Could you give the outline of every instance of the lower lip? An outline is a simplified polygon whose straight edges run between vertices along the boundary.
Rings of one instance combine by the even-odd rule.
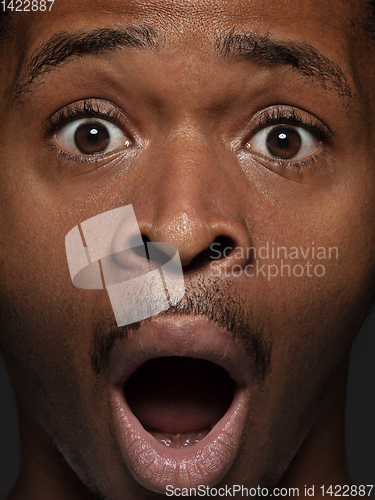
[[[246,391],[238,385],[231,405],[226,413],[200,442],[184,448],[174,448],[165,446],[144,429],[142,425],[132,412],[127,403],[121,388],[115,388],[112,399],[112,407],[114,415],[114,426],[122,456],[128,468],[134,477],[141,485],[150,490],[159,493],[166,493],[166,486],[171,485],[175,488],[192,488],[200,485],[213,486],[219,482],[227,473],[233,462],[239,446],[246,416]]]

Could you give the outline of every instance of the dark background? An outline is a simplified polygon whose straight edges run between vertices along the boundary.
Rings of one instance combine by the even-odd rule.
[[[359,485],[375,484],[375,331],[375,314],[367,322],[353,345],[348,393],[347,416],[347,443],[349,466],[352,480]],[[19,462],[17,425],[17,415],[11,387],[1,357],[0,358],[0,497],[7,494],[13,483],[17,473]],[[370,497],[375,499],[375,490]]]

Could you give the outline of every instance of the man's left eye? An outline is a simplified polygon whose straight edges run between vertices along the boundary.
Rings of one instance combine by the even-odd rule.
[[[256,133],[248,143],[248,148],[267,157],[280,160],[290,160],[297,161],[305,159],[312,155],[318,148],[320,142],[313,134],[304,128],[288,125],[277,125],[267,127]]]
[[[73,154],[80,155],[96,155],[110,152],[117,149],[130,146],[130,141],[119,127],[108,121],[95,118],[95,119],[86,118],[75,120],[62,127],[56,134],[56,138],[62,148]]]

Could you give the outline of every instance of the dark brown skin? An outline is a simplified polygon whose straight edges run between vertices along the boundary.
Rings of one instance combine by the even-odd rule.
[[[158,496],[141,487],[128,473],[109,430],[110,418],[107,382],[96,383],[88,357],[95,323],[112,312],[104,292],[79,290],[72,285],[66,263],[64,237],[73,226],[98,213],[132,203],[142,232],[153,241],[169,241],[177,245],[189,282],[215,275],[207,260],[191,261],[220,236],[230,237],[237,247],[285,246],[339,248],[339,259],[326,260],[324,277],[265,278],[240,276],[232,280],[229,293],[243,301],[257,324],[264,325],[264,336],[273,341],[271,368],[263,385],[256,386],[251,396],[251,425],[246,425],[239,454],[222,483],[295,487],[350,484],[344,450],[344,407],[348,352],[374,297],[375,243],[374,84],[374,46],[359,25],[363,15],[356,2],[304,0],[262,1],[113,1],[57,0],[50,13],[20,14],[15,21],[17,36],[9,37],[1,52],[0,196],[0,262],[1,346],[15,387],[20,411],[22,446],[22,465],[19,479],[8,500],[79,500],[87,498],[84,485],[95,488],[110,500],[152,498]],[[159,48],[141,50],[124,48],[101,55],[87,55],[69,61],[36,79],[33,85],[13,100],[14,82],[37,47],[57,31],[148,25],[164,37]],[[42,125],[63,107],[90,97],[106,108],[121,111],[117,124],[133,143],[85,164],[70,159],[59,163],[54,133],[44,134]],[[351,98],[285,65],[273,66],[239,58],[223,58],[214,51],[215,34],[232,30],[269,34],[271,38],[307,42],[341,69],[351,89]],[[260,112],[281,105],[297,109],[306,123],[321,121],[334,133],[330,139],[319,139],[314,164],[280,166],[249,147]],[[229,255],[221,265],[248,264]]]

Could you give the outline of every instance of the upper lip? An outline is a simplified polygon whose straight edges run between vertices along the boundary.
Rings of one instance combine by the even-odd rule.
[[[252,368],[244,349],[237,340],[226,331],[204,317],[174,317],[166,318],[161,316],[143,324],[136,330],[131,330],[125,340],[118,344],[113,352],[109,368],[110,396],[114,425],[113,429],[124,461],[135,479],[148,489],[161,493],[165,493],[167,485],[171,484],[179,488],[196,486],[200,484],[215,485],[225,476],[233,462],[239,447],[248,410],[249,400],[249,387],[252,383]],[[236,390],[232,403],[225,414],[199,443],[186,448],[167,448],[146,431],[128,406],[124,393],[124,384],[133,373],[143,364],[151,358],[179,356],[198,358],[213,362],[225,369],[236,383]]]
[[[174,356],[181,356],[204,359],[217,364],[227,371],[236,383],[241,386],[251,384],[251,365],[243,347],[229,333],[215,325],[207,319],[199,317],[195,318],[180,317],[171,319],[157,318],[147,322],[138,329],[133,331],[116,347],[111,360],[109,370],[110,382],[114,385],[121,385],[143,364],[150,359],[159,357]]]

